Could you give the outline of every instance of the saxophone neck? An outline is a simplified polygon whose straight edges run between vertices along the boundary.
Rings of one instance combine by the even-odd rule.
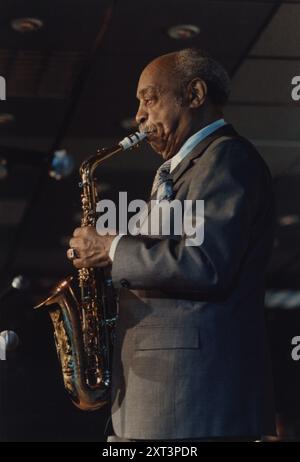
[[[138,147],[141,142],[146,139],[147,133],[134,132],[136,133],[130,135],[126,137],[122,140],[116,145],[110,148],[103,148],[98,150],[96,154],[90,157],[83,162],[80,167],[80,173],[81,177],[85,176],[91,178],[96,167],[111,156],[116,154],[122,151],[130,149],[134,147]]]
[[[106,148],[98,149],[96,154],[92,156],[87,159],[81,164],[79,172],[81,177],[90,178],[93,176],[94,171],[98,165],[99,165],[111,156],[123,150],[123,149],[120,145],[116,145],[111,148]]]

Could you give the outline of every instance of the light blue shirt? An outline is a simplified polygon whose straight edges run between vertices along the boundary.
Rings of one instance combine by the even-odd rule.
[[[206,126],[197,132],[187,139],[178,152],[171,160],[170,172],[172,172],[179,164],[194,148],[198,144],[208,136],[221,127],[227,124],[223,118],[217,120]],[[109,256],[112,261],[113,260],[117,245],[123,234],[119,234],[113,239],[109,252]]]
[[[218,129],[226,124],[225,119],[218,119],[200,130],[187,139],[178,152],[171,160],[170,172],[172,172],[177,166],[194,148],[198,144],[208,136]]]

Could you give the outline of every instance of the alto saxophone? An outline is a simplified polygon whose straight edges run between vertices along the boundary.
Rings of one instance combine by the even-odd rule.
[[[108,402],[111,383],[111,367],[113,347],[114,328],[117,317],[117,303],[111,279],[108,275],[105,268],[83,268],[79,270],[79,277],[80,297],[76,296],[72,286],[73,277],[71,276],[60,282],[52,291],[49,297],[41,302],[35,309],[47,307],[54,327],[54,335],[56,347],[62,371],[65,388],[76,406],[83,410],[97,410]],[[82,227],[96,225],[96,216],[97,193],[94,175],[95,168],[110,156],[139,145],[142,140],[146,138],[146,133],[137,132],[125,138],[117,145],[109,149],[102,149],[81,164],[80,171],[82,192],[81,196],[83,213],[81,223]]]

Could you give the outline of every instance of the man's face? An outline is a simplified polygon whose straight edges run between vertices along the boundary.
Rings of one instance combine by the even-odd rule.
[[[154,150],[160,154],[165,160],[174,156],[181,146],[185,136],[189,122],[189,113],[188,109],[182,105],[179,98],[179,84],[172,72],[172,65],[165,59],[159,58],[148,65],[142,73],[138,84],[137,93],[137,97],[140,103],[136,118],[140,131],[149,131],[152,133],[148,136],[148,140]]]

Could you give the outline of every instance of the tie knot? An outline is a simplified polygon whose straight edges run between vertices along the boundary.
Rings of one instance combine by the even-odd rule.
[[[165,161],[158,169],[155,176],[152,188],[151,195],[154,194],[161,184],[167,181],[169,178],[171,166],[171,159]]]
[[[163,172],[167,172],[169,175],[171,166],[172,159],[170,159],[166,161],[158,168],[157,173],[160,172],[160,173]]]

